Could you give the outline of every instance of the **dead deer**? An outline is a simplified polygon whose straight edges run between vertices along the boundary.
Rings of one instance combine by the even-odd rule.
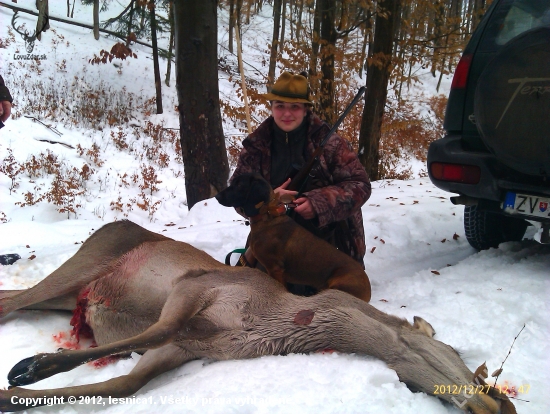
[[[153,233],[129,221],[118,221],[104,226],[89,237],[75,255],[34,287],[19,291],[0,291],[0,318],[18,309],[46,309],[73,310],[78,299],[85,323],[91,327],[98,347],[84,350],[65,350],[55,353],[39,354],[18,362],[7,375],[12,388],[0,391],[0,411],[26,410],[24,405],[12,403],[23,398],[59,398],[95,396],[120,398],[133,395],[153,378],[194,359],[207,358],[219,360],[251,358],[292,353],[307,353],[329,348],[339,352],[372,355],[386,362],[411,389],[433,394],[436,386],[472,386],[474,376],[453,348],[432,338],[434,331],[422,318],[415,318],[415,324],[380,311],[364,301],[338,290],[329,289],[310,297],[300,297],[287,292],[281,284],[256,269],[226,266],[188,244]],[[104,356],[133,352],[145,353],[129,374],[98,383],[55,389],[33,390],[22,387]],[[513,404],[496,389],[487,386],[484,391],[462,396],[443,394],[437,396],[476,414],[516,413]]]
[[[27,29],[23,32],[15,26],[15,22],[17,18],[18,11],[16,11],[13,16],[11,22],[12,26],[16,32],[20,34],[25,42],[25,46],[27,53],[32,53],[34,49],[34,44],[39,34],[45,30],[49,21],[47,13],[44,17],[43,24],[41,30],[35,30],[32,36]]]

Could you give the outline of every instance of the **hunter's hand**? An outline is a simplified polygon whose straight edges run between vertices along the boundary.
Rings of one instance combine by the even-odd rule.
[[[289,177],[281,186],[274,189],[274,192],[278,194],[280,196],[286,194],[290,194],[288,195],[295,196],[297,193],[297,191],[287,190],[286,189],[292,180]]]
[[[307,197],[300,197],[293,202],[296,204],[294,211],[299,214],[305,219],[313,219],[316,215],[316,214],[310,201]]]

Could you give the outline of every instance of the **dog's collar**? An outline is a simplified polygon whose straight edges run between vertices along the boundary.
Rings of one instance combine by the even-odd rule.
[[[250,223],[254,223],[268,219],[268,216],[273,217],[277,217],[286,214],[287,208],[283,203],[278,205],[274,206],[267,205],[267,210],[260,213],[254,216],[249,217]]]
[[[273,218],[274,217],[278,217],[286,214],[287,208],[286,204],[281,202],[279,198],[279,195],[273,192],[271,195],[269,203],[261,202],[254,206],[258,210],[258,214],[249,217],[250,223],[255,223],[260,221],[267,220],[269,216]]]

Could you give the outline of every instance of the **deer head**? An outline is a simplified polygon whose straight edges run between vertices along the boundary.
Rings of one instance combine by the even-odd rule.
[[[41,29],[37,31],[35,30],[31,36],[27,30],[23,32],[18,29],[15,24],[15,21],[17,17],[18,11],[16,11],[13,16],[11,24],[15,31],[20,34],[25,42],[25,45],[27,53],[32,53],[34,46],[35,41],[37,37],[40,33],[44,31],[44,30],[48,24],[48,17],[46,14],[44,17],[43,24]]]

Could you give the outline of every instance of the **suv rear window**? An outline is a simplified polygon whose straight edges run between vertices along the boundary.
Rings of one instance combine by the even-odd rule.
[[[495,52],[503,45],[513,38],[522,33],[535,28],[545,26],[550,26],[550,0],[502,0],[494,11],[487,27],[480,42],[479,51],[484,52]]]

